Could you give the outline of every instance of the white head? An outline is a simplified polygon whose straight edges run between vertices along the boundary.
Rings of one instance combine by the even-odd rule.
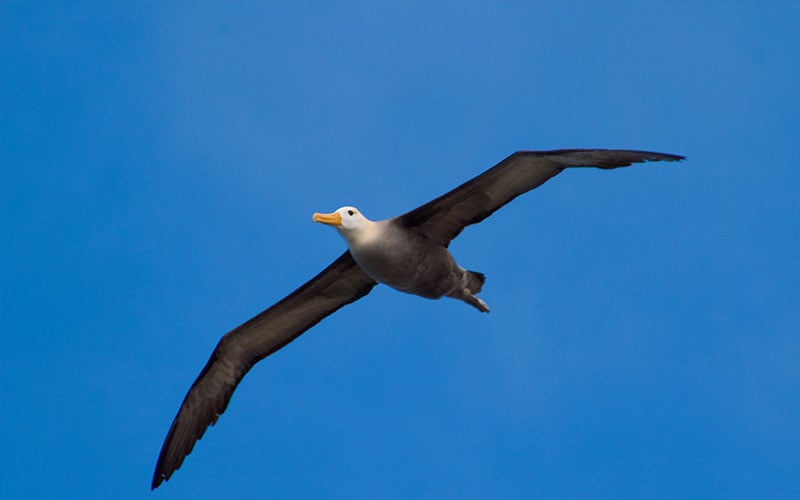
[[[355,242],[366,234],[374,227],[374,223],[368,219],[357,209],[351,206],[344,206],[329,214],[313,213],[313,221],[332,226],[342,235],[349,244]]]

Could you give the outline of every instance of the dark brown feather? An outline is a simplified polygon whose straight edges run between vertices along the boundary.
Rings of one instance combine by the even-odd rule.
[[[192,450],[195,442],[201,438],[208,426],[213,425],[225,410],[236,387],[247,372],[255,363],[283,347],[320,321],[340,308],[366,295],[376,283],[363,272],[353,260],[348,250],[319,274],[282,300],[222,337],[204,368],[189,390],[169,430],[161,450],[152,481],[153,490],[169,478]]]
[[[518,196],[539,186],[566,168],[577,167],[595,167],[603,169],[611,169],[628,166],[634,163],[652,161],[671,161],[682,160],[683,156],[650,152],[626,150],[570,149],[549,151],[521,151],[514,153],[490,169],[441,196],[395,219],[407,227],[421,232],[441,244],[446,246],[467,226],[481,221]]]

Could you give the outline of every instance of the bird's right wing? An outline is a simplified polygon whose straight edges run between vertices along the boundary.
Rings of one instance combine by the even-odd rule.
[[[195,444],[203,435],[208,426],[213,425],[225,410],[235,388],[249,369],[257,362],[281,348],[336,310],[366,295],[376,283],[355,263],[348,250],[323,271],[284,299],[222,337],[209,360],[187,394],[166,436],[156,467],[152,483],[153,490],[169,478],[180,466]]]
[[[640,162],[682,160],[683,156],[643,151],[590,149],[568,149],[549,151],[520,151],[514,153],[490,169],[441,196],[397,218],[405,227],[418,231],[445,246],[467,226],[481,221],[518,196],[537,187],[569,167],[595,167],[603,169],[612,169]]]

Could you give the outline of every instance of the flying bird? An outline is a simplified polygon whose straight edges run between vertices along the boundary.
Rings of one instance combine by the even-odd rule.
[[[357,208],[346,206],[328,214],[314,213],[313,221],[333,226],[347,242],[348,249],[319,274],[277,303],[223,336],[184,399],[163,443],[152,481],[152,490],[172,476],[210,425],[214,425],[227,406],[233,392],[246,373],[259,361],[283,347],[336,310],[367,295],[376,284],[383,283],[401,291],[435,299],[445,296],[461,300],[482,312],[489,312],[489,306],[477,296],[484,283],[484,274],[460,267],[448,250],[449,243],[467,226],[480,222],[518,196],[539,186],[565,169],[575,167],[618,168],[641,162],[683,160],[680,155],[628,150],[569,149],[549,151],[522,151],[514,153],[490,169],[443,195],[403,215],[380,221],[371,221]]]

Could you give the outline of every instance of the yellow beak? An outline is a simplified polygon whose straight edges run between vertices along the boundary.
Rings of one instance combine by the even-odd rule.
[[[328,214],[314,213],[312,219],[314,222],[318,222],[337,227],[341,227],[342,223],[341,215],[337,212],[335,212]]]

